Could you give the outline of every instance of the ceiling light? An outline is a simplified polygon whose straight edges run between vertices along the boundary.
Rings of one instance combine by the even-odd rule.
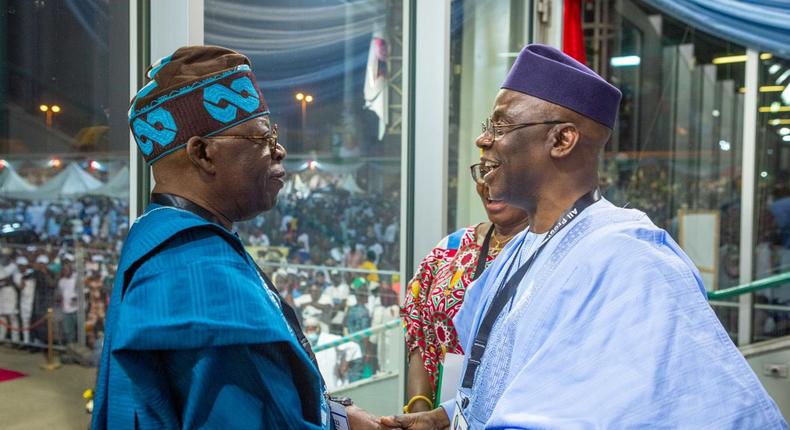
[[[790,75],[790,69],[787,70],[786,70],[776,79],[775,83],[778,84],[782,84]]]
[[[634,55],[624,56],[612,57],[610,60],[610,65],[613,67],[623,67],[636,66],[640,65],[641,61],[641,57]]]
[[[774,102],[769,106],[763,106],[759,108],[759,112],[764,113],[790,112],[790,106],[783,106],[778,102]]]

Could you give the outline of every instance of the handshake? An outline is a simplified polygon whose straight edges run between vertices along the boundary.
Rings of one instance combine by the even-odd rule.
[[[416,430],[442,430],[449,429],[450,422],[443,408],[439,407],[427,412],[419,412],[401,415],[376,417],[353,405],[346,408],[349,424],[349,430],[366,430],[373,429],[382,430],[393,429]]]

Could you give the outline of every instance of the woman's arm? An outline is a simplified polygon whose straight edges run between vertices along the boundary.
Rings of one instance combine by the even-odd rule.
[[[407,396],[407,402],[415,396],[424,396],[433,401],[434,397],[434,392],[431,386],[429,373],[424,368],[422,356],[418,347],[410,353],[407,380],[407,388],[406,392]],[[432,405],[421,399],[412,403],[409,412],[420,412],[432,410]]]

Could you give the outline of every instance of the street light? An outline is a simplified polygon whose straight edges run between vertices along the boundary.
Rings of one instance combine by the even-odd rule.
[[[57,105],[50,105],[42,104],[38,108],[45,114],[46,120],[46,125],[49,129],[52,124],[52,119],[54,114],[59,114],[61,111],[61,107]]]
[[[296,100],[301,103],[301,129],[302,139],[303,145],[305,142],[306,119],[307,113],[306,111],[308,103],[312,103],[314,101],[314,97],[309,94],[305,94],[299,91],[295,96]]]

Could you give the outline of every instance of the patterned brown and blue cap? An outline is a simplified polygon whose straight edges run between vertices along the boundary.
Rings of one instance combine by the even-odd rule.
[[[147,73],[150,82],[143,87],[132,100],[128,116],[130,127],[137,145],[148,164],[152,164],[159,159],[185,146],[188,139],[194,136],[209,137],[253,118],[269,114],[267,105],[250,67],[250,62],[247,57],[232,50],[215,46],[186,46],[152,64]]]

